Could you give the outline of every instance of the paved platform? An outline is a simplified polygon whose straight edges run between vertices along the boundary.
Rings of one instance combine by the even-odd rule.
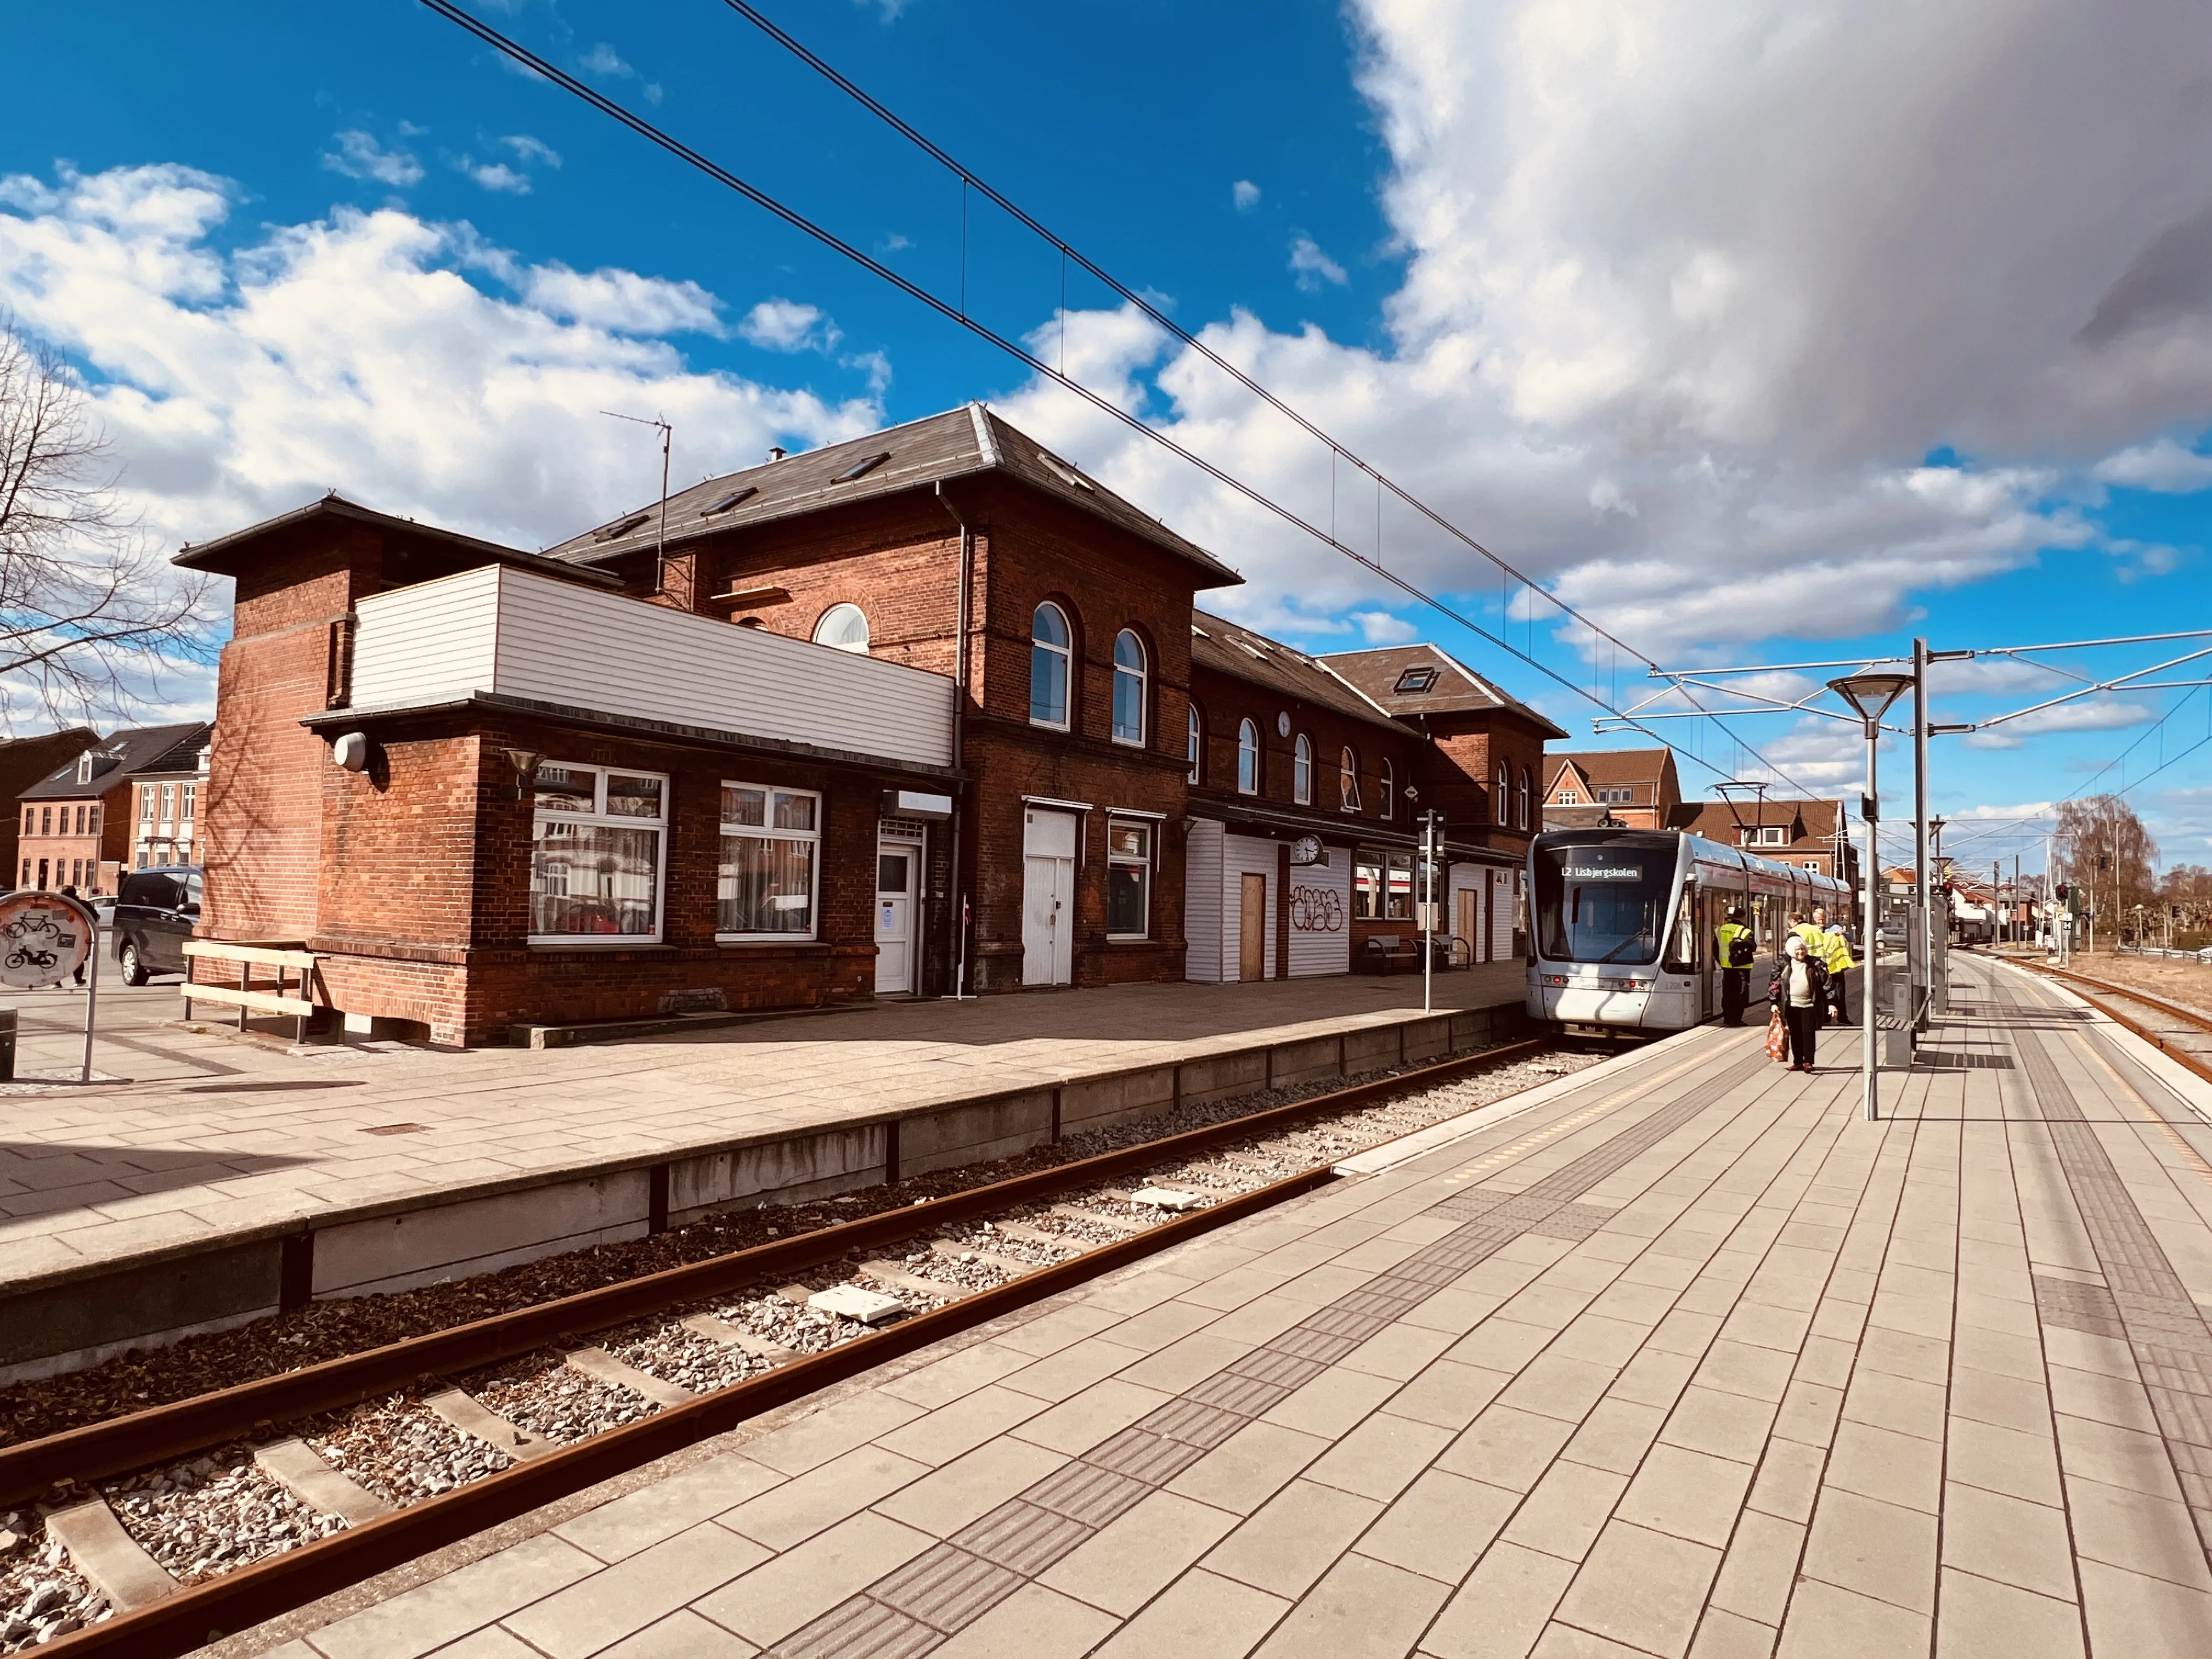
[[[1224,985],[1155,985],[952,1001],[890,1003],[590,1048],[428,1052],[400,1046],[288,1052],[152,1024],[145,1004],[160,988],[129,993],[94,1060],[100,1072],[139,1080],[0,1097],[0,1379],[33,1374],[48,1353],[110,1350],[148,1334],[214,1327],[266,1313],[286,1293],[330,1295],[398,1287],[616,1238],[750,1195],[820,1196],[917,1170],[1006,1154],[1072,1127],[1174,1103],[1449,1052],[1489,1030],[1519,1016],[1522,966],[1504,963],[1437,976],[1434,1005],[1448,1020],[1423,1024],[1419,977],[1357,977]],[[39,1061],[58,1059],[69,996],[45,994]],[[190,1283],[143,1270],[225,1249],[235,1254]]]
[[[301,1659],[798,1656],[1427,1656],[1481,1659],[2181,1656],[2212,1653],[2212,1129],[2205,1087],[2054,987],[1982,962],[1960,964],[1954,1009],[1911,1072],[1885,1076],[1896,1115],[1862,1121],[1853,1033],[1830,1033],[1828,1064],[1808,1078],[1772,1065],[1754,1031],[1697,1030],[1563,1081],[1397,1165],[1370,1156],[1343,1182],[818,1398],[450,1556],[439,1576],[228,1644]]]

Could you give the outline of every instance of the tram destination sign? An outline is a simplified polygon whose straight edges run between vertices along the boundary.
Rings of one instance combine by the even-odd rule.
[[[1563,873],[1566,878],[1575,880],[1641,880],[1645,873],[1641,862],[1619,865],[1568,862],[1564,866]]]
[[[57,894],[27,890],[0,897],[0,984],[17,991],[55,986],[85,965],[92,951],[95,929],[88,908]]]

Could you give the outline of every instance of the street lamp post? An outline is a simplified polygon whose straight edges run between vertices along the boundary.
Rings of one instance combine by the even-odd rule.
[[[1855,711],[1862,720],[1867,747],[1867,793],[1863,799],[1862,817],[1866,828],[1866,854],[1863,875],[1864,982],[1862,992],[1862,1060],[1864,1117],[1871,1122],[1879,1120],[1876,1058],[1876,1014],[1879,985],[1880,930],[1877,913],[1879,792],[1877,768],[1881,717],[1898,696],[1916,682],[1913,675],[1869,672],[1833,680],[1828,684]]]

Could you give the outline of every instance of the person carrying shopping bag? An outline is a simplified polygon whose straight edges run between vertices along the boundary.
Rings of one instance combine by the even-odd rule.
[[[1827,975],[1825,963],[1808,951],[1805,937],[1793,933],[1784,939],[1784,952],[1777,967],[1770,988],[1770,1004],[1783,1018],[1788,1037],[1788,1051],[1791,1070],[1810,1073],[1814,1069],[1816,1035],[1826,1011]]]

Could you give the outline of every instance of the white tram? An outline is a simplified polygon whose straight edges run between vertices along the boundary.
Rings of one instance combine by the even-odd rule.
[[[1531,843],[1528,874],[1530,931],[1527,1007],[1532,1018],[1565,1026],[1668,1032],[1696,1025],[1722,1012],[1721,965],[1716,958],[1715,933],[1737,907],[1757,941],[1750,985],[1752,1014],[1762,1019],[1766,986],[1790,913],[1824,906],[1853,938],[1853,957],[1860,957],[1851,891],[1845,884],[1820,871],[1780,863],[1677,830],[1580,830],[1544,832]]]

